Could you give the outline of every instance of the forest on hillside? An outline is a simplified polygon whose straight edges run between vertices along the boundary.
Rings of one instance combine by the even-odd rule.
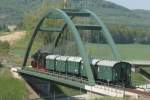
[[[73,7],[78,7],[82,8],[83,7],[87,8],[91,10],[101,17],[101,18],[108,27],[116,43],[137,43],[150,44],[150,32],[149,28],[150,24],[150,11],[138,10],[131,10],[116,4],[103,0],[81,0],[78,2],[73,2],[76,0],[70,0],[70,5]],[[19,30],[20,29],[26,30],[26,27],[24,27],[24,24],[27,24],[30,28],[30,32],[34,27],[30,24],[32,23],[25,22],[25,20],[28,21],[32,22],[32,20],[37,19],[35,18],[41,15],[34,16],[35,13],[40,13],[39,9],[41,9],[42,5],[46,2],[49,7],[57,3],[61,3],[59,2],[63,0],[45,0],[45,2],[42,1],[44,0],[0,0],[0,31],[7,31],[7,26],[10,25],[17,25]],[[92,41],[97,42],[95,41],[99,41],[97,39],[93,37]],[[34,26],[35,24],[37,22],[34,22]]]

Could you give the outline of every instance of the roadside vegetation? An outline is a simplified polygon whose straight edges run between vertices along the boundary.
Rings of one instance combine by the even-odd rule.
[[[0,99],[3,100],[27,100],[27,89],[26,91],[25,83],[21,80],[20,80],[13,78],[11,72],[10,73],[9,69],[5,68],[1,68],[0,71],[0,92],[1,90],[0,95]]]

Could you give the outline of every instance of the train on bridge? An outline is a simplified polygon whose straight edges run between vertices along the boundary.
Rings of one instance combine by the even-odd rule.
[[[40,71],[51,72],[60,73],[63,75],[69,75],[84,79],[87,79],[86,70],[86,66],[84,66],[83,61],[81,57],[69,56],[56,55],[52,55],[46,52],[38,51],[32,56],[32,60],[31,64],[33,68]],[[95,59],[91,59],[90,62],[91,67],[93,74],[94,77],[97,83],[102,82],[111,84],[115,85],[119,85],[127,87],[130,87],[131,85],[131,66],[133,66],[129,63],[120,61],[104,60]]]

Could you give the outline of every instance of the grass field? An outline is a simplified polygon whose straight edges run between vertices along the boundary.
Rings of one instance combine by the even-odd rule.
[[[122,59],[127,60],[150,60],[150,55],[149,51],[150,49],[150,45],[134,44],[118,44],[117,47]],[[89,54],[93,56],[93,57],[100,58],[106,58],[111,59],[113,57],[112,52],[109,46],[105,44],[88,44],[88,46],[87,46]],[[24,55],[26,51],[29,40],[25,39],[23,39],[16,44],[17,45],[12,46],[10,50],[10,54],[20,57],[24,57]],[[34,45],[32,51],[34,51],[38,50],[38,46],[39,47],[42,45],[38,43],[34,43],[36,44]]]
[[[127,60],[150,60],[150,55],[149,51],[150,49],[150,45],[134,44],[118,44],[117,47],[122,59]],[[109,46],[104,44],[90,44],[88,45],[89,51],[89,53],[94,56],[97,57],[104,58],[108,59],[106,58],[112,58],[112,54],[111,50]]]
[[[16,79],[13,78],[11,73],[10,72],[7,68],[0,68],[0,100],[27,100],[27,92],[25,87],[25,83],[23,81]]]

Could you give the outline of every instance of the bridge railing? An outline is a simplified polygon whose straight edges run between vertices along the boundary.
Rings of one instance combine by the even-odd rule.
[[[77,82],[88,84],[88,79],[83,77],[78,77],[76,76],[63,73],[52,71],[44,71],[37,69],[39,70],[37,70],[30,68],[25,68],[28,70],[36,72],[39,72],[50,75],[55,77],[62,78],[74,81],[79,81]]]
[[[135,87],[141,89],[150,89],[150,83],[147,82],[143,83],[138,82],[133,84],[131,84]]]
[[[116,83],[116,85],[103,82],[99,81],[95,82],[99,84],[96,84],[101,86],[97,86],[97,88],[104,89],[104,90],[118,94],[123,95],[125,90],[125,87],[118,84],[118,86]]]

